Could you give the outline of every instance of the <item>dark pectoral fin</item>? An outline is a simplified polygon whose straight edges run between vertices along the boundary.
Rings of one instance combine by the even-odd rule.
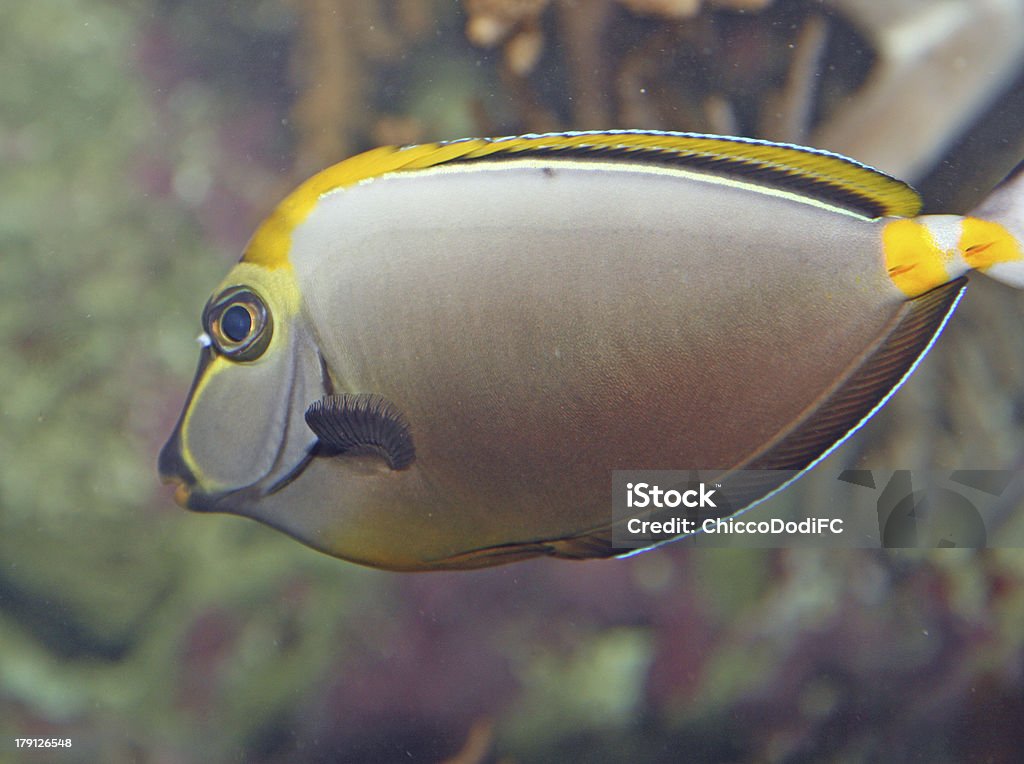
[[[324,448],[336,454],[374,454],[383,458],[392,469],[399,470],[407,467],[415,460],[415,451],[409,426],[404,417],[394,404],[377,394],[341,394],[326,396],[310,405],[305,414],[305,420]]]

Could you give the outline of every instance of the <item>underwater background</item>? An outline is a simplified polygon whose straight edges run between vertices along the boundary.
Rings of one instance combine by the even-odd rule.
[[[0,702],[0,761],[189,762],[922,761],[1017,761],[1024,742],[1024,549],[694,549],[681,542],[624,560],[577,563],[542,560],[477,572],[398,575],[330,559],[250,520],[183,512],[158,480],[154,460],[181,407],[194,368],[200,309],[261,218],[299,181],[326,165],[374,145],[566,129],[652,128],[750,135],[837,150],[916,184],[929,211],[966,212],[1024,156],[1024,0],[263,0],[211,3],[194,0],[39,0],[0,7]],[[1024,296],[977,276],[935,349],[889,405],[822,466],[888,469],[1024,468]],[[811,474],[773,502],[830,502],[830,480]],[[15,738],[70,738],[71,748],[18,751]],[[1002,496],[1005,522],[1023,524],[1024,496]]]

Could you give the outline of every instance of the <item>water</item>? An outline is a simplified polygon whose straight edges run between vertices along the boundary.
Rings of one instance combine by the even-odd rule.
[[[1020,747],[1021,552],[701,549],[667,546],[635,558],[588,563],[537,561],[472,573],[408,575],[372,571],[325,557],[251,521],[183,512],[156,478],[155,455],[172,427],[193,371],[200,309],[263,215],[298,181],[319,168],[373,145],[542,130],[626,127],[736,132],[822,145],[912,176],[936,210],[965,211],[1024,154],[1024,91],[1013,21],[986,21],[998,3],[972,5],[975,18],[932,19],[926,3],[778,2],[742,13],[713,2],[689,21],[665,18],[671,3],[520,3],[527,16],[508,22],[477,7],[427,1],[250,3],[46,1],[5,8],[0,26],[0,154],[4,170],[0,202],[0,390],[0,761],[480,761],[1011,760]],[[884,413],[829,459],[832,466],[1021,469],[1022,296],[978,278],[936,350]],[[857,122],[878,103],[866,98],[888,59],[873,26],[908,24],[911,39],[971,39],[979,23],[985,51],[951,45],[895,90],[884,121]],[[827,483],[810,476],[788,494],[790,502],[834,502]],[[18,738],[71,742],[46,751],[19,750]],[[945,97],[934,103],[917,98],[937,77]]]

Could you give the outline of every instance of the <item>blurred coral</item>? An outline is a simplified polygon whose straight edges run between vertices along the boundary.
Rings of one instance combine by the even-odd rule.
[[[504,42],[506,62],[511,71],[520,76],[526,75],[533,70],[542,52],[543,40],[539,25],[540,18],[550,0],[463,0],[467,14],[466,35],[473,44],[483,47],[493,47]]]
[[[754,11],[762,9],[770,4],[773,0],[619,0],[620,3],[635,13],[662,17],[669,19],[679,19],[691,17],[701,11],[704,2],[714,8],[726,9],[740,11]]]
[[[544,42],[539,21],[551,0],[464,0],[468,20],[465,33],[471,42],[482,47],[493,47],[503,43],[506,64],[511,72],[518,76],[525,76],[534,70],[542,52]],[[611,0],[557,0],[563,35],[572,38],[575,29],[595,26],[592,19],[606,16],[604,8]],[[621,5],[636,14],[671,19],[683,19],[693,17],[701,10],[703,0],[617,0]],[[707,0],[712,7],[744,11],[760,9],[768,5],[772,0]],[[595,40],[594,48],[599,50],[600,46]]]

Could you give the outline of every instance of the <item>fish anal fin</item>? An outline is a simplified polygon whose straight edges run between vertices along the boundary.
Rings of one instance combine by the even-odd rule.
[[[966,287],[967,278],[960,278],[907,302],[896,314],[877,342],[854,363],[845,377],[793,427],[722,479],[722,493],[736,512],[746,509],[784,487],[822,459],[857,429],[899,388],[937,337]],[[613,548],[613,524],[609,524],[576,537],[547,541],[547,554],[568,559],[580,559],[613,556],[627,551]]]
[[[897,313],[876,344],[854,363],[846,377],[832,389],[824,401],[813,406],[805,418],[741,468],[748,470],[805,470],[821,459],[870,417],[902,384],[937,337],[966,287],[967,278],[960,278],[906,302]]]

